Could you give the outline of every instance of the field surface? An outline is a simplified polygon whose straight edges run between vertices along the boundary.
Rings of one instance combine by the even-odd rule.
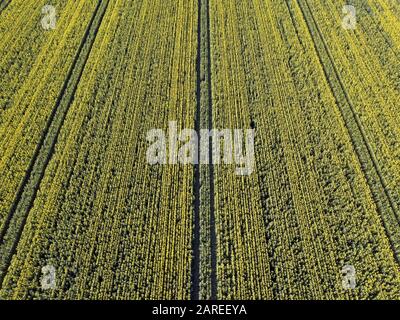
[[[0,0],[0,299],[400,299],[400,2],[392,0],[134,0]],[[166,132],[165,162],[155,164],[149,161],[149,132]],[[222,160],[241,160],[239,149],[249,152],[251,140],[237,140],[247,130],[253,133],[254,150],[250,171],[240,171],[240,165]],[[198,149],[182,152],[172,146],[176,134],[179,148],[186,145],[181,130],[196,137]],[[228,139],[219,144],[219,135],[202,136],[205,129],[234,134],[234,150],[227,154]],[[179,162],[193,150],[193,164]],[[355,16],[344,8],[354,7]]]

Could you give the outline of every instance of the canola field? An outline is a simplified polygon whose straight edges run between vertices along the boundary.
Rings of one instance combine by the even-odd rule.
[[[0,5],[0,299],[174,299],[191,300],[400,299],[400,61],[400,1],[390,0],[79,0],[1,0]],[[149,161],[149,131],[156,136],[165,132],[165,154],[158,154],[159,163]],[[183,147],[186,135],[197,142],[183,151],[174,150],[175,143]],[[246,149],[248,169],[238,171],[238,160]],[[179,161],[186,157],[194,160],[190,164]],[[208,137],[199,133],[208,130]],[[243,131],[254,133],[250,138]]]

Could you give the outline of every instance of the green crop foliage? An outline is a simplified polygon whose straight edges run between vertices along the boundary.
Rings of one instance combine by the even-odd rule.
[[[5,0],[0,2],[0,299],[266,299],[400,299],[400,114],[397,107],[400,100],[400,2],[388,0],[80,0],[52,0],[57,15],[56,28],[46,31],[41,24],[45,0]],[[154,165],[147,163],[147,133],[155,128],[167,131],[171,120],[181,129],[255,129],[255,167],[249,176],[235,175],[236,164]],[[355,28],[347,29],[342,26],[344,4],[354,6],[357,18]],[[54,266],[56,283],[50,290],[43,287],[43,266]],[[346,288],[342,269],[346,266],[354,267],[356,284],[353,289]]]

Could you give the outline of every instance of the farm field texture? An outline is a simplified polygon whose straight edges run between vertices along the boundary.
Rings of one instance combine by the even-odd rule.
[[[312,0],[78,0],[2,0],[0,10],[0,299],[268,299],[400,299],[400,57],[400,2],[391,0],[316,1]],[[149,160],[149,145],[164,132],[166,148],[156,164]],[[239,171],[240,164],[221,160],[240,159],[238,148],[250,155],[247,171]],[[355,25],[345,28],[346,5],[355,9]],[[219,144],[219,135],[201,136],[203,130],[223,130],[225,140]],[[229,156],[227,135],[233,132],[233,148]],[[187,146],[196,135],[196,142],[183,152],[173,146]],[[54,11],[54,25],[45,24]],[[192,163],[181,163],[188,153]],[[220,157],[216,150],[227,152]],[[245,131],[253,132],[249,139]]]

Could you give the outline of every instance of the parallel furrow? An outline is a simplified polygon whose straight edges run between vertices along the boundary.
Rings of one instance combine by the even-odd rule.
[[[350,136],[356,153],[363,169],[369,186],[382,218],[388,236],[391,242],[391,246],[397,260],[399,263],[400,251],[400,235],[396,231],[400,226],[399,211],[387,187],[376,158],[367,138],[361,122],[355,110],[343,84],[341,78],[325,40],[314,18],[311,10],[307,1],[298,1],[299,6],[309,29],[310,34],[313,36],[314,44],[326,77],[331,87],[331,89],[337,101]]]
[[[45,172],[48,163],[52,156],[59,132],[63,124],[63,121],[74,98],[75,92],[81,77],[103,18],[108,6],[109,1],[99,1],[92,18],[89,23],[63,87],[58,97],[57,102],[47,122],[46,127],[38,144],[26,174],[17,192],[9,214],[0,233],[0,284],[2,282],[23,230],[27,215],[34,202],[39,186]]]

